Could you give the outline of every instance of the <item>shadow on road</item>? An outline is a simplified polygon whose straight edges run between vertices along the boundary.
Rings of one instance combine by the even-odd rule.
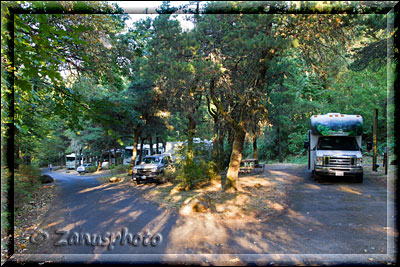
[[[278,216],[273,216],[267,220],[257,222],[240,219],[219,221],[206,214],[201,214],[196,217],[183,217],[176,213],[159,207],[143,199],[142,195],[157,185],[148,185],[140,190],[130,187],[125,184],[99,184],[94,177],[83,177],[51,173],[60,185],[59,196],[51,208],[41,228],[49,234],[47,242],[38,245],[28,253],[61,255],[70,254],[88,254],[89,262],[101,260],[101,255],[122,254],[144,254],[166,260],[177,254],[211,254],[202,256],[202,260],[215,261],[215,254],[337,254],[387,254],[387,233],[386,188],[378,185],[367,176],[363,185],[344,181],[332,181],[328,183],[315,183],[309,171],[304,166],[293,164],[267,165],[264,173],[257,175],[258,178],[279,184],[278,190],[285,190],[289,196],[289,204],[286,210]],[[155,246],[147,245],[133,245],[116,243],[113,249],[106,245],[75,244],[75,239],[82,240],[81,234],[109,236],[120,233],[125,228],[133,235],[145,235],[147,230],[151,236],[158,234],[162,235],[162,241]],[[59,246],[54,245],[62,236],[55,231],[69,231],[66,244]],[[244,258],[238,257],[234,262],[239,263]]]

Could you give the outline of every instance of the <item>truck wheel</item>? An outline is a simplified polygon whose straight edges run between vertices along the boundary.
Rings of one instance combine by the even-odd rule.
[[[321,181],[321,177],[318,175],[314,173],[313,178],[314,176],[314,181],[318,183],[322,182]]]
[[[162,171],[156,179],[156,183],[158,184],[162,184],[165,183],[164,171]]]
[[[356,176],[355,181],[357,183],[362,183],[363,181],[363,174],[359,174],[361,175]]]

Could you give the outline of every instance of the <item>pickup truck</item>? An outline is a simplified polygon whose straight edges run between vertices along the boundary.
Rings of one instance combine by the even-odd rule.
[[[132,178],[138,184],[147,181],[159,183],[163,183],[162,176],[165,170],[172,168],[172,162],[170,154],[157,154],[159,155],[146,156],[143,160],[139,165],[133,167]]]

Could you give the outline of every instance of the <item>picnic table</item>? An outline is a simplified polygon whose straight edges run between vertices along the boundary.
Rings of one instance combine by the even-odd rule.
[[[246,160],[242,160],[240,166],[239,173],[256,173],[263,172],[264,170],[264,164],[258,164],[258,160],[256,159],[244,159]]]

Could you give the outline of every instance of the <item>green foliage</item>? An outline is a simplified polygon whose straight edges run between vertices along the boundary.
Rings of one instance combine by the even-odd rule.
[[[95,172],[97,169],[97,167],[95,166],[91,166],[86,168],[86,172],[91,173]]]
[[[305,153],[306,151],[304,148],[304,141],[306,141],[306,135],[303,133],[301,133],[295,132],[288,135],[288,154],[295,155],[301,155]]]
[[[129,166],[121,165],[111,165],[109,169],[110,169],[112,174],[118,174],[127,173],[128,171]]]
[[[211,161],[206,161],[202,159],[192,160],[194,159],[186,159],[181,167],[177,172],[177,180],[181,183],[184,188],[191,189],[198,188],[208,183],[212,179],[216,179],[217,175],[214,170],[215,168],[215,163]]]
[[[183,144],[176,152],[176,158],[175,163],[177,167],[176,176],[177,181],[181,183],[184,188],[191,189],[202,186],[211,180],[217,177],[216,170],[216,164],[211,160],[211,148],[203,143],[194,143],[192,154],[188,150],[188,144]]]
[[[375,14],[349,15],[335,11],[342,9],[367,11],[368,7],[362,3],[345,4],[338,2],[280,2],[206,2],[205,7],[206,13],[193,16],[194,29],[184,32],[175,15],[170,14],[177,9],[166,2],[158,9],[159,15],[154,19],[150,18],[135,23],[133,27],[125,31],[126,15],[117,15],[122,10],[102,2],[66,2],[51,4],[47,2],[9,2],[2,5],[2,48],[2,135],[7,121],[15,124],[16,163],[43,165],[59,163],[65,153],[80,152],[99,156],[102,152],[132,144],[133,134],[145,139],[156,135],[164,141],[189,140],[189,147],[193,136],[218,140],[218,155],[193,143],[193,155],[181,154],[181,179],[186,182],[187,172],[197,176],[207,168],[198,166],[193,162],[229,161],[234,133],[238,128],[244,129],[248,137],[257,136],[259,160],[275,160],[281,151],[285,159],[304,154],[303,145],[312,115],[333,112],[362,115],[364,119],[364,141],[372,141],[372,110],[378,107],[379,117],[378,143],[393,148],[395,136],[386,133],[394,119],[393,103],[388,102],[386,56],[385,44],[395,33],[386,34],[387,15]],[[90,12],[72,15],[58,14],[31,14],[27,12],[14,15],[15,38],[9,39],[10,5],[25,11],[62,10],[89,10]],[[3,98],[15,97],[15,117],[8,117],[10,105]],[[11,54],[6,52],[11,39],[14,43],[14,69],[12,70]],[[250,157],[253,151],[252,142],[245,142],[244,157]],[[279,14],[276,10],[309,11],[296,14]],[[323,9],[329,13],[321,17],[317,12]],[[109,15],[92,15],[95,10]],[[386,8],[384,4],[376,4],[380,8]],[[14,93],[10,90],[13,83]]]
[[[25,165],[20,165],[19,169],[15,171],[14,178],[14,205],[17,210],[22,207],[22,205],[26,203],[31,199],[33,192],[38,189],[41,183],[40,178],[41,174],[41,170],[37,167]]]
[[[162,175],[163,176],[163,180],[166,182],[175,182],[178,180],[176,179],[177,173],[175,169],[166,169]]]
[[[9,209],[9,199],[7,199],[9,187],[8,181],[11,179],[11,175],[9,171],[5,168],[2,165],[1,170],[1,233],[2,237],[8,235],[7,234],[7,230],[9,229],[10,225],[9,218],[10,214]],[[7,245],[3,243],[3,238],[2,238],[1,243],[2,249]]]

